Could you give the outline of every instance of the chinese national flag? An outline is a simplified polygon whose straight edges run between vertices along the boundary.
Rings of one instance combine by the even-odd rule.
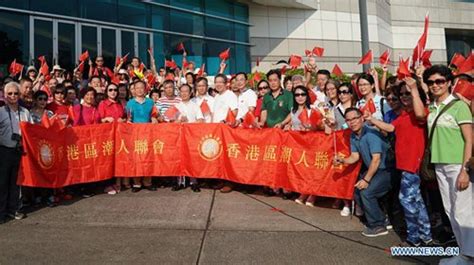
[[[372,98],[370,98],[364,106],[361,111],[364,112],[367,110],[372,114],[376,112],[376,108],[374,102]]]
[[[384,66],[390,63],[390,50],[386,50],[380,57],[379,60],[380,64]]]
[[[179,51],[184,52],[185,50],[185,48],[183,42],[182,42],[178,44],[176,48],[178,52]]]
[[[41,121],[41,125],[46,128],[52,127],[51,126],[50,120],[49,118],[46,112],[47,111],[45,111],[42,116]]]
[[[425,50],[422,55],[421,57],[421,61],[423,65],[423,66],[427,67],[427,68],[432,66],[431,61],[430,63],[430,58],[432,54],[433,50]]]
[[[453,94],[458,93],[465,97],[469,100],[473,100],[474,98],[474,86],[468,81],[463,79],[459,79],[456,83],[453,90]]]
[[[298,68],[301,64],[302,60],[302,57],[298,55],[291,55],[289,61],[289,65],[294,69]]]
[[[306,109],[305,110],[304,108],[298,116],[298,118],[303,126],[304,124],[305,126],[310,124],[310,117],[309,119],[308,113]]]
[[[397,68],[397,75],[399,80],[401,80],[411,75],[411,73],[409,69],[409,58],[408,58],[405,60],[402,59],[404,58],[400,58],[398,70]]]
[[[280,68],[280,73],[281,75],[285,75],[286,71],[286,67],[287,69],[286,65],[283,65],[281,69]]]
[[[156,84],[156,80],[154,74],[152,73],[148,73],[150,74],[147,74],[146,78],[147,82],[150,87],[154,86]]]
[[[317,46],[313,48],[312,53],[319,57],[322,57],[324,52],[324,48],[321,47],[317,47]]]
[[[182,68],[183,70],[188,68],[189,64],[189,63],[183,55],[182,66]]]
[[[243,124],[242,124],[244,128],[250,128],[254,126],[255,126],[255,121],[256,119],[253,113],[254,112],[248,111],[244,117],[243,120]]]
[[[111,83],[118,85],[120,84],[120,80],[118,75],[114,75],[111,80]]]
[[[256,71],[253,77],[253,80],[257,82],[258,82],[262,79],[261,78],[260,72],[257,71],[257,73]]]
[[[225,121],[230,124],[231,124],[235,123],[236,119],[236,116],[235,115],[229,107]]]
[[[422,34],[419,39],[413,51],[412,59],[413,61],[413,67],[417,61],[418,62],[421,58],[421,54],[422,55],[425,49],[428,35],[429,15],[428,17],[428,13],[425,17],[424,29]]]
[[[228,48],[219,54],[219,58],[223,61],[226,61],[230,56],[230,48]]]
[[[44,55],[43,56],[39,56],[38,59],[40,61],[40,65],[43,65],[46,61],[46,59]]]
[[[339,77],[343,75],[343,71],[342,70],[338,65],[339,64],[335,64],[335,65],[332,70],[332,73],[337,76]]]
[[[203,74],[205,70],[205,64],[203,63],[199,69],[198,73],[197,74],[198,78],[199,77],[203,76]]]
[[[62,130],[66,128],[66,126],[62,120],[56,115],[54,115],[51,119],[50,128],[57,131]]]
[[[312,52],[309,50],[305,50],[305,55],[308,57],[312,55]]]
[[[89,54],[87,49],[86,51],[81,54],[79,58],[79,61],[85,61],[89,58]]]
[[[317,102],[317,96],[313,90],[312,89],[308,89],[308,95],[310,98],[310,103],[313,104],[316,100]]]
[[[321,113],[317,110],[313,109],[311,111],[310,118],[309,116],[310,123],[312,127],[318,127],[321,123],[323,118]]]
[[[116,56],[115,66],[117,66],[121,63],[120,62],[121,57],[120,56]]]
[[[452,58],[450,64],[451,65],[456,65],[454,66],[458,67],[463,64],[466,59],[465,58],[462,54],[456,53],[455,53]]]
[[[165,80],[169,80],[174,81],[174,75],[172,73],[168,73],[167,75],[166,73]]]
[[[14,76],[15,76],[20,73],[23,69],[24,66],[23,65],[16,62],[16,59],[14,59],[14,60],[11,64],[9,69],[9,73],[13,75]]]
[[[209,106],[207,102],[207,100],[203,100],[200,106],[200,109],[203,115],[207,115],[211,113],[210,107]]]
[[[165,117],[169,119],[167,120],[173,121],[171,120],[176,120],[176,119],[180,112],[179,111],[175,106],[172,106],[166,110],[164,114]]]
[[[359,64],[369,64],[371,63],[373,59],[372,50],[369,50],[360,60],[358,63]]]
[[[40,71],[39,71],[43,76],[47,76],[49,73],[49,68],[46,62],[42,63],[42,64],[40,68]]]
[[[472,53],[471,54],[461,65],[459,65],[458,70],[458,74],[468,74],[472,71],[473,67],[473,62],[472,64],[474,57]]]
[[[165,67],[169,68],[174,69],[178,66],[177,65],[174,61],[175,60],[168,61],[170,60],[165,60]]]
[[[142,71],[146,68],[145,67],[144,63],[141,63],[139,67],[139,71],[142,72],[144,72]]]

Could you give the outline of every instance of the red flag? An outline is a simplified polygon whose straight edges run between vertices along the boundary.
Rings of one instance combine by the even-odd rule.
[[[139,71],[143,73],[143,71],[145,68],[145,67],[144,63],[141,63],[139,67]]]
[[[89,58],[89,54],[87,49],[86,51],[81,54],[79,58],[79,61],[85,61]]]
[[[253,113],[254,112],[248,111],[244,117],[243,119],[243,123],[242,124],[244,128],[251,128],[255,126],[255,123],[256,119]]]
[[[423,66],[427,67],[427,68],[432,66],[431,61],[430,63],[430,58],[432,54],[433,50],[425,50],[422,55],[421,57],[421,61],[423,65]]]
[[[50,120],[49,118],[46,112],[47,111],[44,111],[41,119],[41,125],[46,128],[52,127],[51,126]]]
[[[318,127],[321,123],[323,118],[321,113],[317,110],[313,109],[311,110],[310,119],[310,123],[312,127]]]
[[[116,56],[115,66],[117,66],[121,63],[120,62],[121,57],[120,56]]]
[[[229,58],[230,54],[230,48],[228,48],[219,54],[219,58],[223,61],[225,61]]]
[[[152,87],[153,86],[156,84],[156,79],[153,73],[148,73],[146,77],[146,78],[148,85]]]
[[[360,60],[358,63],[359,64],[369,64],[371,63],[373,59],[372,50],[369,50]]]
[[[168,118],[168,120],[173,121],[171,120],[176,120],[179,115],[180,112],[179,111],[175,106],[172,106],[166,110],[164,114],[164,116]]]
[[[465,97],[469,100],[473,100],[474,98],[474,86],[468,81],[464,79],[458,79],[458,80],[455,85],[453,90],[453,94],[458,93]]]
[[[287,66],[285,65],[284,64],[280,70],[280,74],[282,75],[285,75]]]
[[[11,64],[9,69],[9,73],[13,75],[14,76],[15,76],[21,72],[22,72],[24,65],[20,64],[16,62],[16,59],[14,59],[14,60]]]
[[[385,66],[390,63],[390,50],[387,50],[380,56],[379,61],[381,65]]]
[[[261,79],[260,72],[257,71],[257,73],[256,71],[253,77],[253,80],[257,82],[259,82]]]
[[[167,60],[165,60],[165,67],[173,69],[177,68],[177,64],[175,63],[173,59],[171,61]]]
[[[44,55],[43,56],[39,56],[38,59],[40,61],[40,65],[43,65],[46,61],[46,59]]]
[[[419,39],[413,51],[412,60],[412,66],[413,66],[418,62],[419,62],[423,53],[425,49],[428,35],[429,15],[428,17],[428,13],[425,17],[424,29],[422,34]]]
[[[402,60],[404,59],[400,57],[399,66],[397,70],[397,75],[399,80],[401,80],[405,78],[406,77],[411,76],[411,73],[409,69],[409,58],[405,59],[407,60]]]
[[[472,71],[473,67],[473,54],[471,53],[467,59],[458,67],[458,74],[464,74],[462,73],[468,74]]]
[[[335,64],[335,65],[332,70],[332,73],[337,76],[339,76],[337,77],[343,76],[343,73],[342,69],[337,65],[339,64]]]
[[[47,76],[50,72],[49,73],[49,68],[46,62],[42,63],[42,64],[39,71],[43,76]]]
[[[313,48],[312,53],[319,57],[322,57],[324,52],[324,48],[321,47],[317,47],[317,46]]]
[[[291,69],[295,69],[297,68],[301,65],[302,59],[302,57],[298,55],[291,55],[289,61],[289,65],[293,68]]]
[[[205,63],[203,63],[200,68],[197,74],[198,78],[199,77],[203,76],[203,74],[205,70]]]
[[[362,108],[361,111],[364,112],[367,110],[372,114],[376,112],[376,108],[374,102],[372,98],[370,98]]]
[[[211,113],[210,107],[209,106],[207,102],[207,100],[203,100],[200,106],[200,109],[203,115],[207,115]]]
[[[166,73],[165,80],[169,80],[174,81],[174,75],[172,73],[168,73],[167,75]]]
[[[230,124],[231,124],[235,123],[236,119],[235,115],[229,107],[228,111],[225,121]]]
[[[303,109],[299,115],[298,114],[298,119],[299,119],[302,125],[307,126],[305,125],[310,125],[310,119],[308,115],[308,113],[306,109]]]
[[[308,57],[312,55],[312,52],[309,50],[305,50],[305,55]]]
[[[455,53],[452,58],[450,64],[450,65],[454,65],[458,68],[459,66],[463,64],[466,59],[465,58],[462,54],[456,53]]]
[[[60,119],[58,115],[54,115],[50,120],[50,128],[57,131],[62,130],[66,128],[66,126],[62,120]]]
[[[313,90],[312,89],[308,89],[308,95],[310,98],[310,103],[313,104],[316,100],[317,102],[317,96]]]
[[[182,42],[178,44],[176,48],[178,50],[176,51],[180,51],[184,52],[185,50],[184,43]]]
[[[118,85],[120,84],[120,79],[118,75],[114,75],[111,80],[111,83]]]

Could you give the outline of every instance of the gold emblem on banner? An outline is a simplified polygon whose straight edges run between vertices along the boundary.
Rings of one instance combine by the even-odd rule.
[[[223,149],[222,142],[219,137],[210,134],[203,137],[202,137],[200,142],[198,148],[199,153],[202,158],[208,161],[212,161],[218,158],[222,153]]]
[[[44,140],[42,140],[38,142],[39,148],[39,163],[42,168],[47,169],[51,168],[54,165],[55,161],[55,154],[53,149],[50,143]]]

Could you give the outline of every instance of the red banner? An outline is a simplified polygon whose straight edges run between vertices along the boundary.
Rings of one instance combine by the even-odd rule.
[[[234,129],[224,124],[106,124],[83,126],[58,130],[46,129],[40,126],[23,123],[22,130],[26,154],[22,159],[19,181],[19,185],[56,188],[74,184],[105,180],[114,177],[157,176],[188,176],[200,178],[213,178],[224,179],[240,183],[277,187],[306,194],[351,199],[359,169],[358,165],[339,167],[333,167],[332,162],[335,151],[341,155],[348,156],[350,152],[349,143],[350,131],[342,131],[329,135],[319,132],[284,132],[278,129],[267,129],[255,130],[238,128]]]

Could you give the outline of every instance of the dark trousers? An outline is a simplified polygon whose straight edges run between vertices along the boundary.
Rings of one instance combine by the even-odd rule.
[[[21,155],[19,151],[13,148],[9,148],[0,146],[0,218],[4,218],[7,213],[14,213],[18,210],[19,206],[19,200],[20,188],[17,184],[17,179]]]

